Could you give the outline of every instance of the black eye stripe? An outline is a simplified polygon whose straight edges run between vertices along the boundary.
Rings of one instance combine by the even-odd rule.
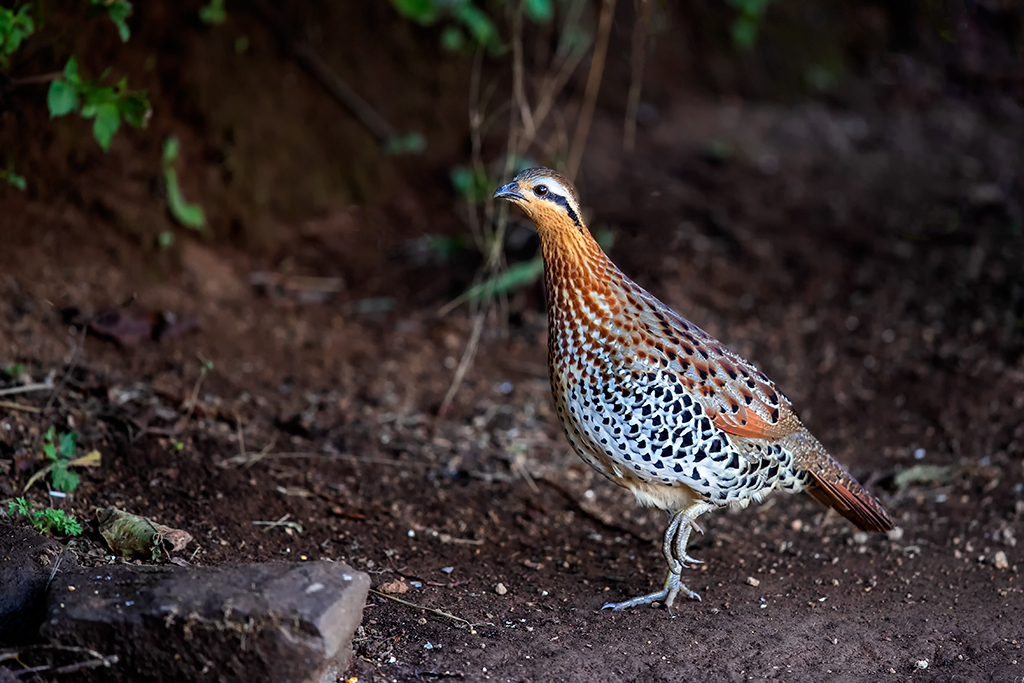
[[[577,227],[582,225],[581,224],[578,216],[569,203],[566,197],[549,191],[546,196],[546,197],[560,206],[564,209],[569,217]]]

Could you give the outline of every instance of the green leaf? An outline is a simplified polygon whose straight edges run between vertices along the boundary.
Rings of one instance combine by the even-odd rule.
[[[187,202],[182,193],[175,173],[171,171],[166,177],[168,205],[172,216],[180,223],[185,226],[199,231],[207,226],[204,212],[200,206]]]
[[[484,12],[470,2],[464,2],[455,9],[455,15],[463,24],[477,43],[484,45],[492,52],[500,50],[501,46],[494,24]]]
[[[529,18],[538,23],[546,23],[552,19],[554,12],[553,0],[524,0],[523,7],[525,13]]]
[[[59,79],[53,81],[50,85],[47,97],[47,103],[51,119],[65,115],[77,109],[79,105],[77,89],[67,80]]]
[[[510,266],[506,271],[467,290],[463,296],[470,300],[477,300],[487,298],[491,296],[516,290],[537,280],[543,272],[544,265],[542,257],[539,256],[531,260]]]
[[[61,436],[59,452],[62,457],[69,460],[73,457],[76,445],[77,437],[77,432],[69,432]]]
[[[174,164],[178,157],[180,145],[178,138],[175,136],[171,136],[166,141],[163,149],[162,162],[165,167]]]
[[[76,58],[71,56],[65,66],[63,73],[65,79],[72,83],[76,83],[78,80],[78,67]]]
[[[226,20],[225,0],[210,0],[209,4],[200,8],[199,13],[200,20],[204,23],[210,25],[218,25],[224,23]]]
[[[108,15],[117,28],[122,42],[127,42],[130,37],[130,29],[126,22],[127,17],[131,15],[133,10],[132,5],[126,0],[116,0],[107,6],[107,11]]]
[[[448,26],[442,31],[441,40],[441,44],[444,49],[451,51],[457,51],[463,48],[465,44],[465,36],[462,30],[454,26]]]
[[[493,184],[485,172],[481,170],[474,170],[467,167],[457,166],[452,169],[450,173],[453,186],[458,194],[466,201],[473,203],[479,203],[484,201],[488,198],[490,188]]]
[[[108,151],[113,137],[120,125],[120,112],[116,103],[110,102],[106,102],[95,106],[95,118],[93,128],[93,135],[104,151]]]
[[[732,37],[734,45],[738,48],[744,50],[752,49],[756,41],[758,30],[758,23],[746,17],[740,17],[735,22],[732,28]]]
[[[184,226],[200,231],[206,227],[206,219],[202,208],[198,205],[187,202],[181,191],[174,165],[179,153],[179,141],[174,135],[165,141],[163,152],[163,165],[164,175],[167,192],[168,208],[173,218]]]
[[[392,4],[400,14],[423,25],[428,25],[434,23],[437,19],[439,15],[439,2],[436,0],[391,0]]]
[[[48,456],[52,460],[57,461],[57,451],[56,446],[52,443],[45,443],[42,448],[43,448],[44,454]]]
[[[29,516],[32,508],[32,504],[26,501],[25,497],[19,497],[9,503],[8,511],[10,516],[19,515]]]
[[[120,108],[124,121],[136,128],[141,128],[146,126],[152,114],[152,109],[145,91],[137,93],[133,93],[123,96]]]
[[[25,4],[15,13],[11,10],[0,7],[0,55],[11,55],[20,47],[22,41],[34,33],[34,24],[29,12],[31,8],[30,4]]]
[[[8,184],[24,192],[27,188],[27,182],[24,176],[18,174],[10,171],[5,173]]]
[[[53,488],[58,491],[66,493],[74,491],[80,483],[80,476],[68,469],[65,461],[60,461],[55,463],[51,471],[51,476]]]
[[[422,134],[413,132],[402,135],[397,135],[389,139],[385,145],[385,153],[391,155],[416,154],[422,153],[426,147],[426,141]]]

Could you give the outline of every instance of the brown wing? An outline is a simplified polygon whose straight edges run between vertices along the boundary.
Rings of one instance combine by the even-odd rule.
[[[669,359],[679,372],[682,380],[695,397],[700,398],[709,415],[720,429],[738,436],[771,440],[778,440],[801,429],[801,425],[787,399],[778,392],[771,380],[750,363],[724,346],[697,326],[681,317],[652,296],[642,290],[646,306],[640,319],[659,354]]]

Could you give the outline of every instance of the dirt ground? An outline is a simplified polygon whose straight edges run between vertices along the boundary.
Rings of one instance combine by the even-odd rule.
[[[546,327],[540,283],[510,295],[507,320],[489,323],[478,357],[445,420],[436,416],[473,323],[464,308],[440,317],[437,311],[473,277],[473,259],[443,261],[423,246],[423,234],[463,230],[442,157],[382,162],[342,200],[294,199],[295,205],[253,207],[239,190],[225,213],[260,224],[259,236],[240,238],[226,218],[206,240],[181,233],[175,251],[160,254],[132,225],[167,219],[148,207],[148,179],[128,165],[142,138],[128,136],[111,161],[80,155],[53,172],[85,178],[66,188],[54,180],[28,194],[0,187],[0,368],[21,365],[0,387],[53,380],[46,392],[1,397],[0,417],[0,489],[5,506],[42,464],[40,445],[48,425],[78,432],[80,448],[103,454],[65,505],[87,520],[97,506],[117,506],[191,532],[197,541],[181,557],[195,564],[331,558],[371,573],[375,588],[406,592],[370,595],[349,675],[361,681],[822,680],[1024,681],[1024,602],[1020,575],[1024,480],[1024,114],[1019,93],[992,87],[971,92],[911,56],[882,60],[848,100],[774,103],[667,86],[668,57],[649,66],[657,84],[634,154],[621,151],[621,112],[605,102],[598,110],[579,185],[589,224],[612,229],[612,258],[635,280],[764,370],[791,400],[809,429],[889,508],[901,529],[867,538],[808,498],[776,496],[759,507],[709,514],[691,553],[705,562],[684,576],[704,601],[681,601],[676,608],[604,613],[600,605],[651,590],[663,579],[662,513],[638,508],[627,493],[595,475],[570,452],[552,410],[546,376]],[[82,331],[81,323],[111,309],[136,318],[167,310],[199,329],[127,345]],[[302,301],[300,277],[336,278],[341,290],[326,301]],[[83,563],[112,561],[93,525],[77,544]],[[153,125],[183,129],[209,148],[211,135],[179,105],[176,118]],[[45,169],[63,154],[61,132],[28,166]],[[283,273],[286,287],[254,288],[250,274]],[[293,116],[330,117],[330,102]],[[204,55],[184,38],[185,64]],[[322,97],[292,73],[307,100]],[[254,60],[285,60],[254,48]]]

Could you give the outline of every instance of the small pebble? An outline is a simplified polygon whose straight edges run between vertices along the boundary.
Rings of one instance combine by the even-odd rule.
[[[887,533],[887,536],[890,541],[897,542],[903,539],[904,532],[901,527],[895,527]]]
[[[862,531],[858,531],[853,534],[853,540],[856,544],[861,545],[866,544],[869,538],[867,533]]]
[[[746,579],[746,584],[755,587],[759,586],[760,582],[758,579],[752,576],[748,576]]]
[[[499,582],[495,587],[495,592],[499,595],[505,595],[508,591],[504,584]]]
[[[928,669],[928,662],[926,659],[922,659],[915,662],[915,668],[921,670]]]
[[[791,523],[792,530],[797,532],[801,531],[803,524],[800,519],[794,519]]]
[[[397,580],[395,581],[382,584],[379,587],[380,592],[387,594],[405,594],[409,589],[408,585],[403,581]]]
[[[1004,570],[1009,568],[1009,564],[1008,559],[1005,552],[1000,550],[995,553],[993,559],[993,564],[997,569]]]

